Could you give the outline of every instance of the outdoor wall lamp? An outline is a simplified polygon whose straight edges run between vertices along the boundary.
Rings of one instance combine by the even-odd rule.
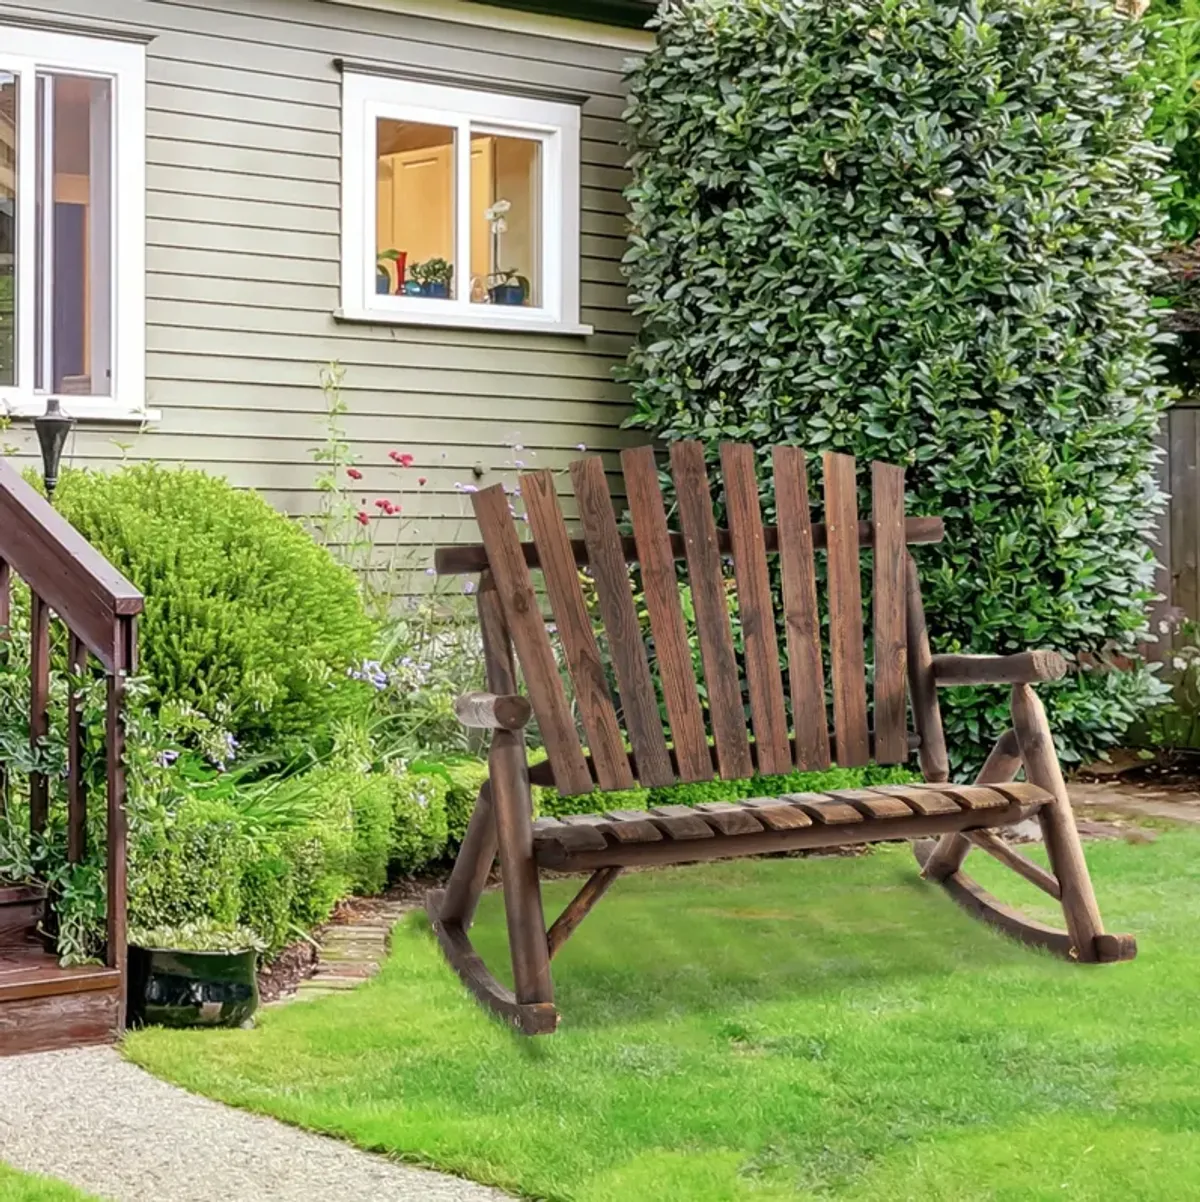
[[[47,400],[45,414],[34,418],[33,422],[40,445],[43,463],[43,474],[47,498],[51,500],[58,481],[59,466],[64,445],[76,419],[62,411],[59,399],[52,397]]]

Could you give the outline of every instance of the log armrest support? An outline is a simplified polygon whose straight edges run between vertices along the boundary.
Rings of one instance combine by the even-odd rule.
[[[1046,648],[1007,655],[983,655],[953,654],[933,655],[932,660],[934,677],[938,687],[1028,684],[1061,679],[1066,675],[1068,668],[1067,660],[1058,652]]]
[[[526,698],[515,694],[498,695],[485,692],[473,692],[459,696],[455,703],[455,713],[461,723],[471,728],[518,730],[526,726],[530,720],[532,712],[530,703]]]

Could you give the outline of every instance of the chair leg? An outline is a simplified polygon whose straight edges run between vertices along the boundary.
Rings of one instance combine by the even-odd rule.
[[[465,930],[470,928],[479,899],[484,889],[496,856],[497,840],[493,804],[490,783],[486,780],[481,788],[457,857],[441,899],[440,916],[449,921],[457,921]]]

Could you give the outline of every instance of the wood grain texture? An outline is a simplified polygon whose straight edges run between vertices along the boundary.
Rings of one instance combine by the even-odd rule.
[[[974,845],[1003,863],[1025,879],[1056,899],[1061,898],[1061,890],[1057,881],[1053,875],[1017,851],[1007,842],[990,830],[972,831],[968,837]]]
[[[621,458],[645,600],[653,637],[660,684],[674,746],[678,779],[685,782],[708,780],[713,777],[713,764],[696,683],[691,652],[681,606],[675,562],[653,450],[649,446],[623,450]]]
[[[68,708],[67,739],[68,763],[68,835],[67,858],[70,863],[80,863],[86,852],[87,820],[87,790],[84,775],[84,732],[80,710],[83,673],[86,669],[87,649],[73,632],[68,635],[68,669],[74,679],[70,682],[67,703]]]
[[[489,553],[489,562],[507,629],[517,651],[526,684],[559,791],[568,796],[591,792],[593,783],[570,712],[549,639],[509,510],[503,486],[498,484],[473,494],[472,499],[476,518]]]
[[[0,1056],[57,1050],[80,1046],[115,1042],[121,1030],[119,990],[115,987],[0,1003]]]
[[[1006,655],[977,655],[957,654],[932,656],[932,665],[935,682],[940,687],[1030,683],[1063,679],[1068,670],[1067,660],[1055,650],[1038,649]]]
[[[556,919],[547,932],[548,955],[553,958],[582,922],[585,917],[616,880],[623,870],[619,866],[598,869],[585,883]]]
[[[549,601],[574,689],[577,706],[601,789],[627,789],[633,787],[633,778],[610,690],[605,667],[580,585],[577,568],[555,487],[553,474],[545,470],[520,476],[521,494],[538,551]]]
[[[905,567],[907,664],[910,697],[914,723],[920,742],[918,757],[922,773],[927,782],[949,781],[949,760],[937,694],[937,689],[916,563],[908,554]]]
[[[671,444],[670,456],[686,550],[687,563],[708,696],[709,711],[721,776],[727,779],[745,779],[753,774],[738,667],[733,642],[703,448],[699,442],[682,441]]]
[[[634,604],[630,578],[603,467],[600,457],[592,456],[573,462],[570,467],[580,519],[591,560],[591,569],[609,651],[617,679],[624,720],[635,758],[638,778],[643,785],[658,787],[673,783],[675,777],[667,747],[643,635]]]
[[[860,555],[858,536],[855,460],[850,456],[827,451],[823,456],[826,527],[828,531],[828,566],[831,662],[832,666],[834,720],[839,767],[866,766],[870,758],[866,698]]]
[[[526,698],[517,694],[498,695],[485,692],[473,692],[457,697],[454,708],[457,718],[464,726],[477,729],[501,729],[516,730],[527,725],[532,715],[532,706]]]
[[[748,686],[757,771],[767,774],[786,774],[792,770],[792,759],[775,621],[775,608],[771,590],[759,500],[754,450],[749,444],[722,443],[720,452],[738,601],[738,614],[743,640],[743,654]]]
[[[904,507],[904,470],[897,466],[872,462],[872,523],[874,528],[873,581],[874,681],[874,759],[881,764],[903,763],[908,757],[906,693],[907,656],[906,641]]]
[[[812,534],[805,455],[800,447],[774,447],[773,462],[784,615],[795,743],[795,766],[802,771],[828,769],[830,762],[830,748]]]

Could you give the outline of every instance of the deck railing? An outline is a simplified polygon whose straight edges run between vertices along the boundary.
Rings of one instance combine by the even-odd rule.
[[[105,728],[107,857],[106,965],[121,973],[121,1022],[123,1026],[126,973],[126,858],[125,703],[126,679],[136,670],[136,619],[143,609],[143,596],[32,487],[12,465],[0,459],[0,626],[10,627],[12,574],[30,587],[31,742],[34,750],[49,733],[51,620],[58,619],[68,632],[68,668],[77,677],[85,673],[90,655],[103,667],[107,681]],[[87,792],[84,774],[84,734],[78,691],[71,689],[68,702],[67,855],[77,863],[86,855]],[[30,826],[34,837],[45,830],[49,816],[50,782],[42,772],[30,776]]]

